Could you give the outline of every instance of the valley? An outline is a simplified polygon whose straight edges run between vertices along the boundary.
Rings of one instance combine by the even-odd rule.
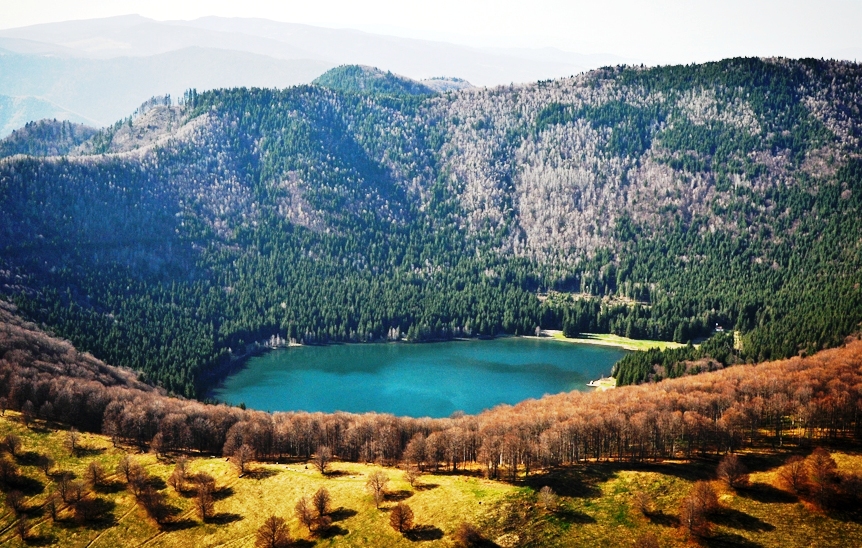
[[[55,139],[49,131],[31,141],[32,155],[0,159],[2,291],[25,315],[101,358],[140,371],[144,379],[179,395],[200,396],[225,376],[232,356],[274,336],[309,344],[398,340],[416,341],[531,334],[538,328],[684,343],[709,336],[717,324],[740,333],[738,362],[802,355],[838,344],[858,329],[862,310],[860,233],[859,70],[853,63],[742,58],[686,67],[606,68],[569,78],[526,85],[439,92],[384,71],[352,67],[335,68],[312,85],[282,89],[189,90],[178,105],[156,98],[61,156],[38,156],[56,149],[37,141]],[[650,373],[641,371],[630,382],[643,382]]]
[[[180,97],[155,97],[103,129],[53,120],[29,123],[0,143],[0,543],[81,546],[154,545],[249,546],[289,535],[294,546],[679,546],[846,546],[860,539],[862,341],[862,71],[855,61],[742,57],[692,65],[606,67],[555,80],[477,89],[456,79],[416,80],[363,65],[338,65],[308,84],[279,89],[245,87],[187,91]],[[585,391],[591,381],[613,374],[613,390]],[[292,346],[258,355],[271,339]]]

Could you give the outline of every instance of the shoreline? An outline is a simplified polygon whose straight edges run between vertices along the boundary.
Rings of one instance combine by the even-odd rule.
[[[489,338],[485,337],[460,337],[423,341],[408,341],[404,339],[361,342],[331,342],[320,345],[314,344],[308,345],[278,337],[250,344],[241,354],[232,354],[225,364],[220,369],[223,374],[218,376],[218,380],[207,387],[203,396],[206,399],[212,399],[214,391],[218,389],[226,379],[246,366],[249,359],[276,350],[309,346],[380,344],[424,344],[442,342],[473,341],[509,338],[520,338],[532,340],[557,341],[569,343],[619,348],[628,351],[642,351],[651,348],[678,348],[686,345],[671,342],[632,339],[610,334],[602,334],[582,333],[578,338],[568,338],[563,335],[562,330],[541,330],[541,336],[504,334]],[[600,391],[614,388],[616,383],[614,377],[604,377],[598,380],[592,380],[586,385]]]

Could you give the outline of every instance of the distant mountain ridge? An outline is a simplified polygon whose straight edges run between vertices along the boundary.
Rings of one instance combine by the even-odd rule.
[[[255,19],[203,18],[191,21],[157,21],[134,15],[111,18],[62,22],[0,31],[0,94],[49,102],[70,113],[63,118],[107,127],[150,96],[168,94],[178,96],[190,88],[202,90],[225,87],[258,87],[281,88],[309,82],[329,69],[346,63],[381,67],[417,80],[443,75],[462,78],[480,87],[572,75],[600,65],[624,61],[612,56],[582,56],[559,51],[488,50],[437,42],[390,37],[346,29],[332,29]],[[25,123],[36,118],[22,110],[14,119]],[[44,108],[34,114],[52,118]]]

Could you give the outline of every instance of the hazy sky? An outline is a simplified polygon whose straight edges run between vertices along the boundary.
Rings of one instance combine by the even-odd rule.
[[[136,13],[159,20],[190,19],[210,15],[266,18],[280,21],[358,29],[411,37],[438,39],[480,46],[542,47],[551,46],[582,53],[609,53],[660,63],[701,61],[739,55],[862,58],[862,0],[717,0],[710,2],[674,0],[529,0],[280,0],[0,0],[0,29],[41,23]]]

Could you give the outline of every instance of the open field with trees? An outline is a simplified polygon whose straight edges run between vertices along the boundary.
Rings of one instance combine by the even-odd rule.
[[[249,546],[292,538],[295,545],[330,545],[555,546],[590,544],[630,546],[679,546],[694,543],[716,546],[847,546],[862,537],[859,394],[862,341],[802,358],[739,367],[606,392],[563,394],[449,419],[419,419],[372,414],[266,413],[178,399],[139,382],[129,371],[106,365],[18,319],[8,305],[0,307],[0,486],[5,510],[0,515],[0,542],[76,546],[156,545]]]
[[[105,435],[81,434],[77,451],[68,451],[68,431],[61,424],[36,421],[25,427],[20,413],[9,411],[0,419],[0,441],[15,435],[21,442],[14,454],[4,447],[1,458],[16,469],[16,478],[3,480],[0,519],[0,545],[20,546],[21,521],[26,524],[24,545],[93,546],[254,546],[259,531],[271,516],[282,518],[292,546],[555,546],[592,545],[640,546],[653,535],[661,546],[683,546],[698,542],[710,546],[848,546],[862,538],[862,513],[851,508],[858,503],[858,491],[848,492],[849,484],[862,478],[862,454],[838,450],[829,455],[837,463],[827,487],[830,498],[821,505],[810,480],[812,470],[804,470],[799,489],[795,493],[784,480],[785,462],[795,455],[811,460],[810,451],[799,448],[738,453],[745,470],[745,483],[734,488],[718,477],[719,455],[699,456],[693,459],[643,463],[596,462],[539,471],[509,482],[486,479],[475,463],[456,473],[425,471],[410,484],[402,467],[336,461],[325,475],[304,459],[290,459],[286,462],[252,462],[242,478],[235,465],[220,458],[196,455],[139,453],[135,447],[115,447]],[[692,532],[681,523],[683,504],[698,482],[706,482],[714,492],[718,506],[705,512]],[[146,497],[128,483],[118,464],[126,457],[141,468],[166,509],[155,513],[147,507]],[[310,499],[322,489],[330,496],[322,527],[315,509],[306,522],[295,509],[300,498]],[[207,473],[213,481],[212,508],[205,520],[199,512],[196,476]],[[81,499],[59,497],[64,473],[84,484]],[[392,524],[392,513],[400,504],[413,512],[409,528],[399,533]],[[367,482],[376,473],[388,478],[378,508]],[[484,544],[460,542],[465,523],[484,539]],[[95,485],[86,471],[96,462],[105,470],[105,476]],[[175,489],[173,477],[180,461],[184,461],[186,483]],[[48,456],[53,464],[45,474],[39,463]],[[10,500],[20,495],[17,511]]]

